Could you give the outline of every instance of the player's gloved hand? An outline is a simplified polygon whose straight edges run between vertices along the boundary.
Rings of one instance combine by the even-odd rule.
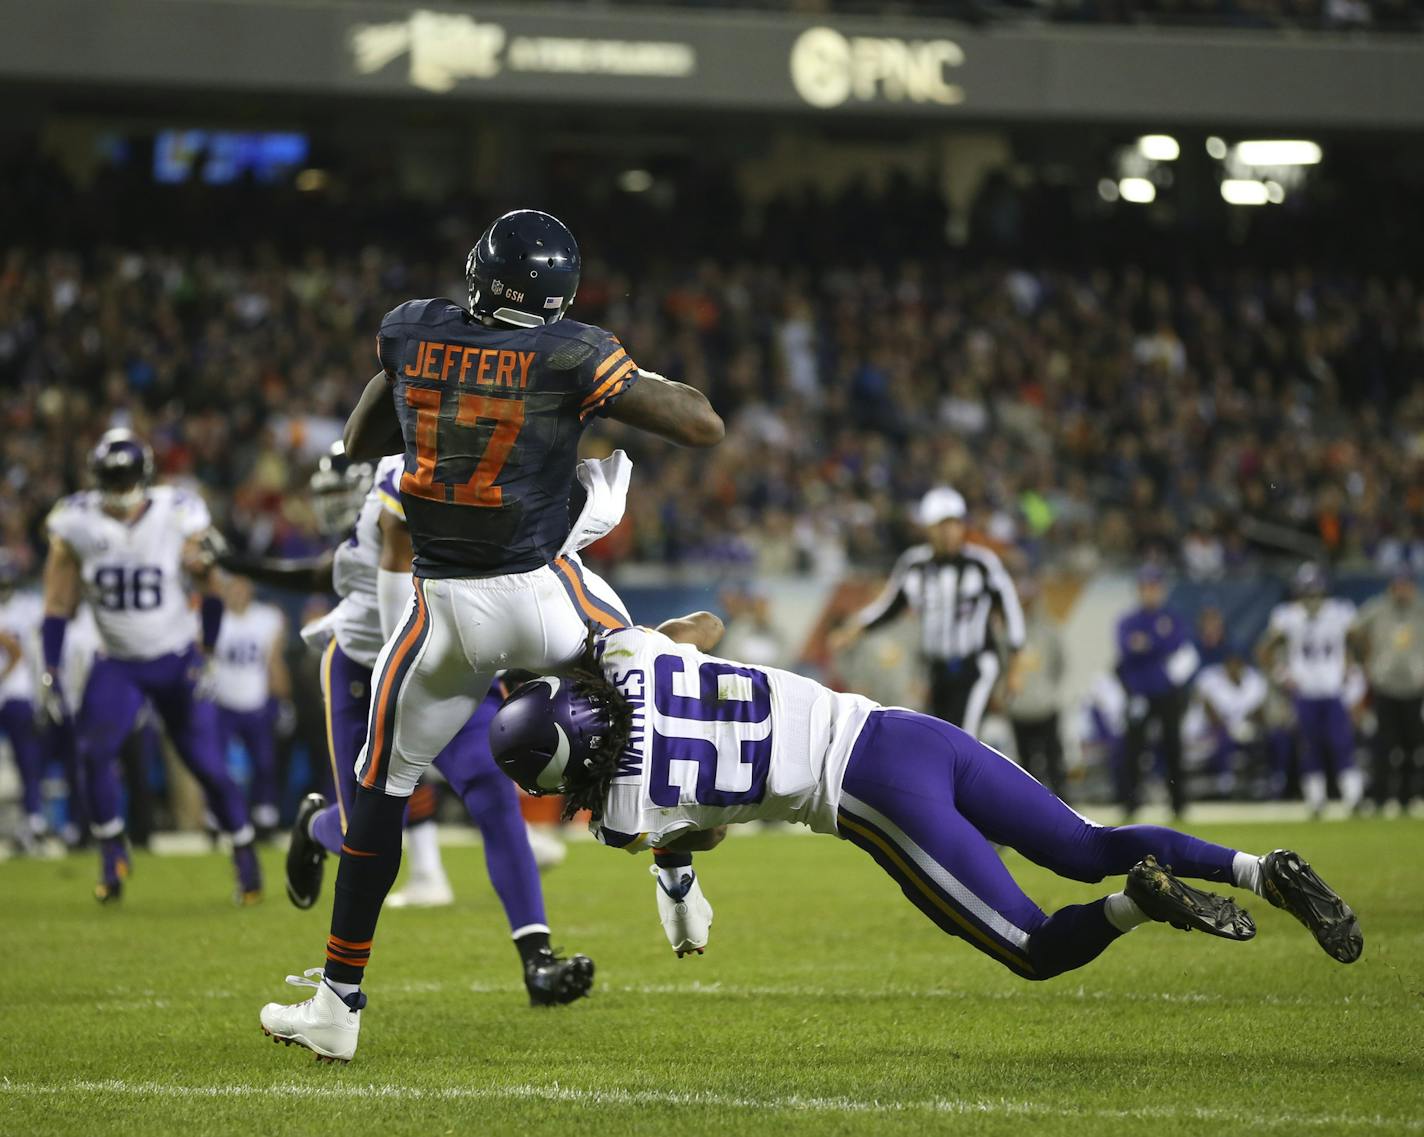
[[[661,922],[670,944],[679,957],[693,953],[702,954],[708,941],[713,910],[703,894],[695,873],[690,866],[676,869],[678,883],[670,889],[664,882],[658,868],[654,866],[650,871],[657,879],[657,900]]]
[[[59,677],[50,672],[45,672],[41,677],[36,709],[37,725],[58,727],[63,725],[69,717],[68,706]]]

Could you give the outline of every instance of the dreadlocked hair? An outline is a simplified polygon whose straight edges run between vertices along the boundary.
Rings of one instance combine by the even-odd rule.
[[[568,671],[567,678],[577,695],[587,700],[609,725],[598,748],[579,768],[570,767],[565,773],[564,802],[561,817],[566,821],[582,810],[588,810],[595,821],[601,818],[608,789],[631,733],[633,710],[628,701],[598,668],[592,655],[592,636],[581,660]]]

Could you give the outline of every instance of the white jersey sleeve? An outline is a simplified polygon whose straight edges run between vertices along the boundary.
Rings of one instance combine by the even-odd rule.
[[[595,649],[604,676],[622,693],[632,711],[632,730],[593,833],[606,844],[636,850],[666,842],[680,833],[753,820],[799,821],[820,832],[834,833],[841,780],[856,738],[876,704],[862,696],[838,694],[809,679],[781,669],[751,667],[705,654],[654,631],[634,627],[604,634]]]

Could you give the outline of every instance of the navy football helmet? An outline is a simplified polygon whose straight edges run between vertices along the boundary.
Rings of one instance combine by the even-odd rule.
[[[615,714],[611,698],[605,697],[591,685],[569,678],[545,675],[518,686],[496,713],[489,727],[489,742],[496,765],[531,796],[565,792],[581,772],[591,770],[615,729]],[[610,687],[608,695],[617,697]]]
[[[343,445],[339,440],[321,457],[309,483],[312,499],[312,506],[320,531],[329,537],[342,536],[354,525],[374,477],[374,465],[364,462],[352,462],[345,454]]]
[[[130,509],[142,500],[144,491],[154,477],[155,465],[152,451],[132,430],[117,428],[105,432],[90,455],[88,464],[90,473],[106,506],[118,509]]]
[[[581,256],[572,232],[560,221],[546,212],[525,209],[508,212],[496,219],[486,230],[467,257],[466,274],[472,313],[522,327],[531,327],[554,322],[565,315],[574,298],[581,276]]]

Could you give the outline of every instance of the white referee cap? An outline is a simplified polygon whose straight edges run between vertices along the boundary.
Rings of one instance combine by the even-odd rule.
[[[962,495],[951,487],[938,487],[927,492],[921,502],[919,511],[921,524],[928,527],[950,519],[964,519],[967,514],[967,507]]]

